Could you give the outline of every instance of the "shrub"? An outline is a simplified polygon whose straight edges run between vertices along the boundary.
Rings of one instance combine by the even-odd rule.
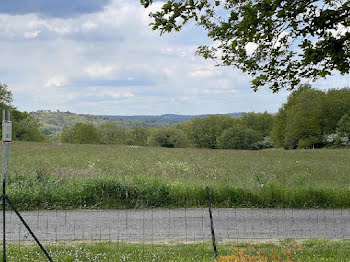
[[[107,122],[102,124],[98,127],[99,137],[99,142],[102,144],[117,144],[121,145],[122,144],[126,144],[127,136],[127,129],[116,124]]]
[[[231,127],[236,125],[240,120],[238,118],[227,116],[222,116],[212,115],[205,118],[196,118],[188,121],[184,126],[184,130],[186,134],[193,146],[200,148],[212,148],[214,149],[218,147],[217,142],[218,136],[222,135],[223,131]]]
[[[89,144],[98,143],[99,135],[98,129],[92,124],[82,123],[76,123],[72,128],[68,128],[66,127],[62,129],[61,136],[61,142],[80,144]]]
[[[253,144],[255,144],[263,139],[262,138],[259,134],[259,133],[249,128],[239,127],[231,127],[223,132],[223,134],[219,137],[218,142],[219,148],[226,149],[259,149]]]
[[[158,146],[162,147],[175,148],[184,147],[188,146],[188,141],[183,131],[179,129],[171,128],[163,128],[155,131],[151,134],[148,140],[148,144],[151,146]]]
[[[44,135],[40,132],[40,122],[36,119],[28,115],[26,117],[17,121],[13,121],[13,131],[14,139],[22,141],[33,141],[40,142],[45,140],[45,139]]]
[[[337,144],[345,145],[349,144],[350,136],[350,116],[347,114],[346,114],[338,121],[337,126]]]
[[[151,133],[149,128],[139,127],[141,126],[136,126],[129,131],[128,135],[127,144],[132,145],[142,146],[146,146],[147,144],[148,139]]]

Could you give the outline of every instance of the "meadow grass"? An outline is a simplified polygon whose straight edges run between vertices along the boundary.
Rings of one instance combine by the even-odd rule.
[[[11,145],[11,172],[8,193],[12,200],[20,209],[119,208],[158,207],[197,207],[206,206],[205,185],[210,187],[213,207],[264,207],[327,208],[350,208],[350,149],[296,150],[272,150],[253,151],[194,149],[190,148],[180,149],[99,145],[82,145],[20,142],[16,142]]]
[[[213,251],[210,242],[183,244],[127,243],[117,242],[58,242],[56,243],[45,243],[45,247],[48,252],[54,261],[62,261],[66,262],[77,261],[131,261],[135,262],[142,261],[214,261]],[[253,244],[245,243],[220,243],[218,247],[219,256],[215,261],[219,262],[230,261],[249,262],[260,261],[347,261],[350,256],[350,241],[339,241],[311,240],[301,243],[294,242],[294,241],[285,240],[278,243],[257,243]],[[12,243],[7,245],[7,257],[9,261],[47,261],[39,248],[33,244],[24,244]]]

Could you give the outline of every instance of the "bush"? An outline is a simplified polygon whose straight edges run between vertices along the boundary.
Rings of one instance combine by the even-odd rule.
[[[193,146],[200,148],[212,148],[214,149],[218,147],[217,142],[218,136],[222,135],[223,131],[235,125],[241,120],[238,118],[227,116],[222,116],[212,115],[205,118],[197,118],[190,120],[186,122],[183,128],[188,138]]]
[[[301,138],[298,142],[298,148],[301,149],[305,149],[314,148],[315,146],[315,145],[319,144],[319,138],[317,137],[311,137],[313,136],[309,137]]]
[[[76,123],[72,128],[68,128],[66,127],[62,129],[61,136],[61,142],[69,143],[82,144],[91,144],[98,143],[99,138],[99,134],[98,130],[93,124],[81,123]]]
[[[114,123],[103,123],[98,127],[99,137],[99,142],[102,144],[117,144],[121,145],[122,144],[126,144],[127,136],[127,129],[118,125]]]
[[[128,135],[127,144],[129,145],[146,146],[147,144],[148,139],[151,133],[149,128],[139,127],[141,126],[136,126],[129,131]]]
[[[337,126],[337,132],[341,137],[345,137],[349,138],[350,136],[350,116],[347,114],[346,114],[338,121]]]
[[[40,142],[45,140],[45,139],[44,135],[40,132],[40,122],[36,119],[28,115],[26,117],[17,121],[13,121],[13,132],[14,138],[15,140],[26,141],[33,141]]]
[[[258,132],[257,132],[249,128],[239,127],[231,127],[223,132],[223,134],[218,138],[218,142],[219,148],[226,149],[260,149],[255,147],[254,143],[255,144],[262,140],[261,134],[260,136]]]
[[[179,129],[171,128],[163,128],[155,131],[151,134],[148,140],[148,144],[151,146],[158,146],[162,147],[175,148],[184,147],[188,146],[188,141],[183,131]]]

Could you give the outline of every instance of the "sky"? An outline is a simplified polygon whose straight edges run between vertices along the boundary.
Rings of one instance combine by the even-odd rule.
[[[155,115],[171,113],[178,114],[207,114],[237,112],[277,112],[289,94],[285,89],[274,95],[267,87],[254,92],[250,87],[250,77],[236,69],[229,67],[216,67],[213,62],[194,55],[196,47],[202,44],[210,43],[203,30],[190,23],[182,31],[161,36],[149,26],[150,20],[147,13],[160,7],[160,2],[153,4],[149,9],[144,9],[137,0],[36,0],[16,1],[2,1],[0,8],[0,83],[7,84],[14,94],[14,104],[20,111],[53,110],[68,111],[77,113],[102,115]],[[319,80],[312,85],[319,89],[338,88],[350,86],[350,76],[335,76]]]

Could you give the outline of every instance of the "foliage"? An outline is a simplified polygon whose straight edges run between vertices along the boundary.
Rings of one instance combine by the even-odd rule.
[[[345,88],[337,90],[332,89],[327,92],[311,88],[310,86],[302,86],[292,92],[285,103],[274,118],[272,131],[271,132],[271,137],[276,147],[283,147],[288,149],[297,148],[305,148],[320,147],[332,140],[332,134],[336,133],[337,124],[343,115],[348,113],[350,109],[350,88]]]
[[[1,84],[0,82],[0,107],[8,106],[12,103],[13,99],[13,94],[11,90],[10,90],[6,84]]]
[[[99,141],[99,134],[98,130],[93,124],[83,123],[77,123],[71,128],[64,128],[61,135],[61,140],[62,142],[79,144],[91,144],[98,143]]]
[[[152,146],[157,146],[171,148],[178,148],[185,147],[188,145],[188,141],[183,131],[179,129],[171,128],[164,128],[153,131],[148,140],[148,144]]]
[[[99,140],[100,144],[125,144],[127,139],[127,129],[116,124],[111,122],[109,123],[104,123],[98,126]]]
[[[218,139],[218,147],[224,149],[260,149],[255,147],[255,144],[263,139],[264,138],[260,136],[258,132],[250,128],[247,128],[238,126],[236,127],[232,127],[228,129],[226,129],[223,133]]]
[[[33,117],[28,114],[24,113],[21,113],[26,116],[22,116],[19,120],[18,118],[13,121],[13,130],[14,138],[15,140],[26,141],[38,141],[36,142],[44,141],[45,139],[44,135],[40,132],[40,129],[41,125],[39,121]]]
[[[187,136],[190,141],[195,147],[202,148],[217,148],[217,140],[219,136],[221,136],[224,130],[235,125],[239,121],[235,118],[227,116],[219,116],[213,115],[206,118],[199,118],[193,119],[187,122],[184,126],[184,130]]]
[[[346,137],[350,137],[350,118],[349,114],[346,114],[340,119],[337,125],[337,133],[341,136]]]
[[[264,137],[268,137],[272,129],[273,117],[272,115],[266,112],[262,113],[257,113],[251,112],[249,113],[243,113],[241,117],[241,124],[246,127],[250,128],[255,131],[259,133],[260,135]]]
[[[238,126],[244,130],[239,134],[250,136],[245,138],[240,138],[255,144],[248,146],[234,145],[224,146],[221,139],[221,148],[235,148],[258,149],[270,147],[268,142],[269,138],[267,136],[271,129],[272,123],[272,115],[266,113],[249,113],[245,114],[240,117],[221,116],[215,115],[205,118],[199,118],[193,119],[184,124],[180,124],[174,127],[169,127],[158,129],[145,128],[138,126],[131,129],[127,129],[112,122],[104,123],[100,124],[97,128],[99,133],[99,140],[93,143],[134,145],[147,146],[145,145],[168,147],[185,147],[190,146],[190,143],[196,147],[209,148],[218,148],[217,141],[224,131],[233,126]],[[63,127],[61,134],[61,141],[67,143],[81,143],[74,137],[76,132],[73,128]],[[252,134],[260,139],[252,141]],[[252,132],[246,132],[248,130]]]
[[[63,143],[72,143],[73,139],[73,135],[72,128],[64,127],[63,127],[61,132],[60,135],[60,141]]]
[[[127,144],[132,145],[143,146],[145,146],[149,143],[147,142],[151,132],[149,128],[139,127],[141,126],[136,126],[129,131],[128,135],[128,139]]]
[[[337,130],[337,134],[336,143],[339,145],[346,145],[350,144],[350,116],[347,114],[346,114],[339,120]]]
[[[184,24],[192,20],[196,21],[197,25],[203,27],[208,33],[208,37],[214,41],[212,46],[201,46],[197,49],[197,53],[207,59],[213,59],[226,66],[234,66],[248,73],[254,77],[251,83],[255,91],[261,86],[268,85],[275,92],[284,87],[292,89],[301,83],[301,79],[310,79],[314,80],[331,74],[334,69],[344,75],[349,73],[350,65],[350,34],[349,30],[350,24],[350,5],[348,0],[330,0],[286,1],[282,0],[258,1],[247,1],[171,0],[162,5],[161,10],[149,14],[153,20],[152,24],[153,30],[160,30],[161,33],[181,30]],[[147,8],[154,0],[141,0],[142,5]]]
[[[339,89],[331,89],[326,92],[324,103],[324,114],[323,119],[324,133],[329,134],[334,133],[337,127],[338,122],[342,116],[346,114],[350,115],[350,87]]]

